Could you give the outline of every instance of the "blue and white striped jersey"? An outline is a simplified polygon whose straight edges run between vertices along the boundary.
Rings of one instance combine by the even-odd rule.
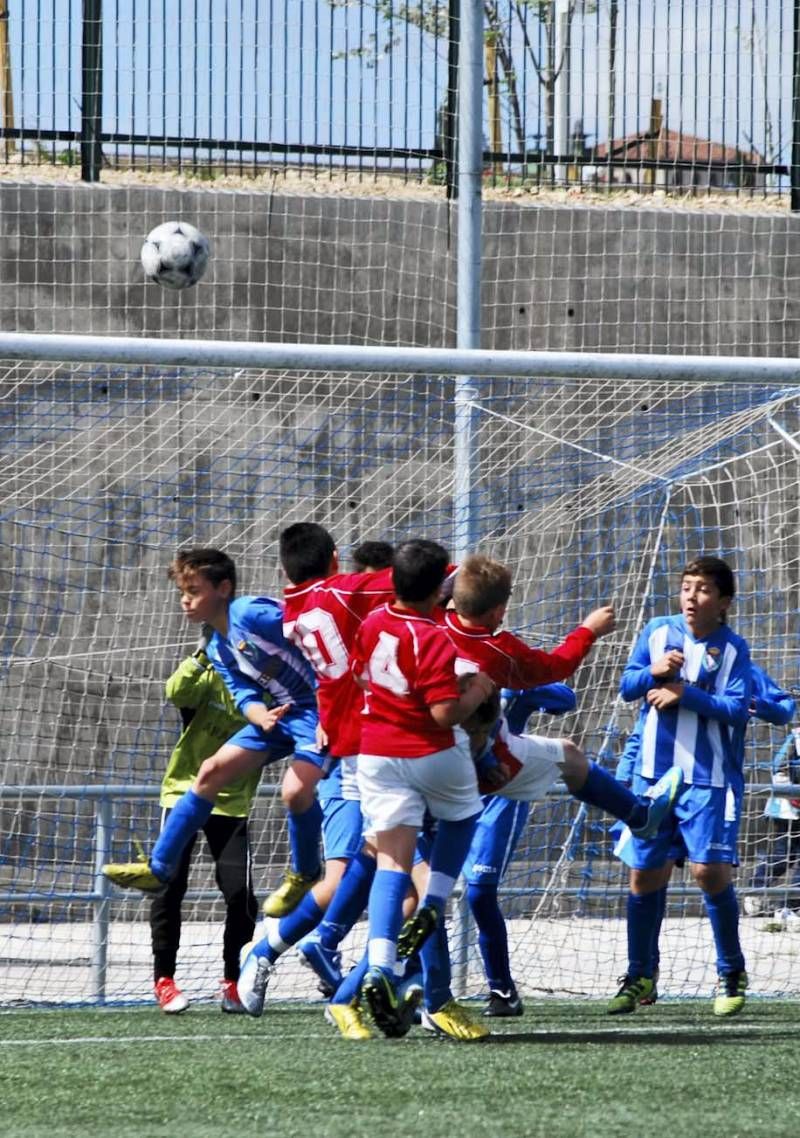
[[[625,701],[643,700],[636,728],[641,740],[635,767],[636,773],[648,778],[658,778],[674,765],[681,766],[687,785],[723,787],[742,773],[744,754],[743,742],[751,696],[752,678],[749,651],[746,641],[723,624],[705,639],[696,640],[686,625],[682,614],[652,619],[641,633],[623,673],[620,690]],[[668,651],[677,648],[685,655],[680,680],[686,685],[678,707],[659,711],[644,702],[647,691],[658,685],[651,672],[651,665]]]
[[[207,655],[233,695],[237,708],[242,712],[250,702],[262,702],[266,690],[278,705],[289,703],[301,709],[316,709],[316,682],[311,666],[299,650],[286,639],[283,633],[283,606],[273,598],[245,596],[233,599],[228,610],[228,634],[226,638],[215,632],[207,648]]]

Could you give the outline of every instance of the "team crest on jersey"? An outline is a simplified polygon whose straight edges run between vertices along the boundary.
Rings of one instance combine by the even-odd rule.
[[[271,656],[268,660],[259,678],[262,683],[266,683],[275,678],[281,670],[281,662],[278,656]]]
[[[703,661],[703,667],[708,672],[713,672],[718,670],[720,664],[719,655],[719,649],[711,648],[704,654]]]

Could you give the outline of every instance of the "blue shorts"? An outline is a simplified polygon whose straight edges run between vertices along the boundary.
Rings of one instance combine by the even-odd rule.
[[[340,761],[335,758],[331,758],[329,770],[317,785],[317,795],[323,808],[327,799],[339,800],[343,797],[342,788],[342,770]]]
[[[363,844],[363,822],[359,802],[340,798],[328,798],[321,802],[323,812],[322,833],[324,856],[326,860],[339,859],[351,860],[359,853]]]
[[[742,792],[729,787],[719,788],[688,785],[679,795],[672,814],[665,819],[655,837],[648,839],[636,838],[626,825],[622,830],[614,852],[625,864],[634,869],[659,869],[668,861],[684,856],[696,864],[738,863],[737,850],[738,831],[741,819]],[[636,775],[633,781],[632,792],[641,795],[656,781]]]
[[[417,836],[413,861],[413,865],[417,866],[423,863],[429,864],[435,833],[435,822],[432,818],[428,817],[427,821],[428,825],[421,830]]]
[[[463,867],[463,873],[468,884],[498,884],[504,875],[529,816],[530,806],[529,802],[516,801],[496,796],[486,796],[484,808],[478,820],[472,842]]]
[[[293,708],[268,733],[253,724],[248,724],[227,740],[229,744],[253,751],[264,752],[264,766],[291,756],[297,759],[309,762],[326,773],[330,766],[331,758],[327,751],[320,751],[317,745],[316,736],[318,717],[316,709]]]

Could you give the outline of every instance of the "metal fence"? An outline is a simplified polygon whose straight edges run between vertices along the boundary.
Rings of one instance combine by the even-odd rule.
[[[443,182],[454,192],[459,14],[468,0],[63,0],[0,0],[0,160],[29,165],[56,163],[79,166],[84,180],[99,180],[107,168],[175,169],[207,177],[292,170],[311,175],[347,172]],[[484,163],[487,176],[502,183],[760,194],[792,193],[792,206],[800,206],[800,0],[484,0]]]

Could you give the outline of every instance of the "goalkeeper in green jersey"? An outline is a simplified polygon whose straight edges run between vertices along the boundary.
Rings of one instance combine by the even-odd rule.
[[[243,1013],[237,994],[240,948],[252,939],[258,907],[253,889],[247,818],[262,770],[257,769],[231,783],[217,795],[213,810],[202,828],[215,864],[216,881],[226,902],[223,953],[224,974],[221,983],[221,1005],[223,1012]],[[184,727],[170,758],[161,786],[162,828],[169,811],[194,782],[200,765],[246,723],[221,677],[215,672],[202,647],[182,662],[166,682],[166,696],[180,711]],[[162,1010],[170,1015],[184,1011],[190,1002],[176,985],[174,978],[181,931],[181,907],[186,891],[195,836],[184,850],[177,873],[152,902],[150,918],[156,998]]]

